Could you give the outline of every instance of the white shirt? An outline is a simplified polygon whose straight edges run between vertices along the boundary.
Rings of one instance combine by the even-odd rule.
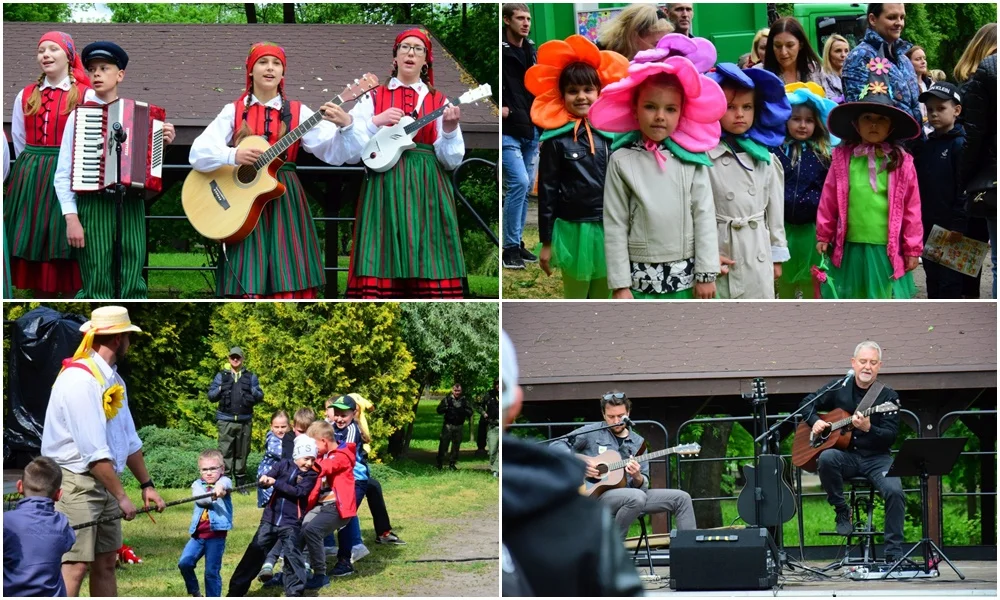
[[[75,117],[78,111],[74,110],[67,118],[57,160],[57,165],[54,177],[54,186],[63,216],[77,213],[76,195],[72,190],[72,184],[71,180],[72,170],[73,140],[75,133]],[[107,104],[103,99],[95,96],[94,101],[100,104]]]
[[[126,387],[115,367],[111,367],[100,355],[90,350],[90,355],[102,373],[106,383],[103,387],[94,376],[79,368],[67,368],[57,378],[52,390],[45,417],[41,446],[41,454],[52,459],[62,467],[75,473],[85,473],[95,461],[111,459],[116,473],[120,474],[125,470],[127,457],[142,448],[128,404],[127,389],[124,395],[122,407],[110,422],[106,418],[103,409],[103,392],[116,383]]]
[[[226,105],[208,127],[193,141],[189,155],[189,161],[193,168],[201,172],[210,172],[224,165],[236,166],[236,148],[228,147],[234,135],[235,107],[232,102]],[[300,139],[302,148],[328,164],[336,166],[344,164],[353,156],[360,156],[361,151],[369,140],[364,128],[354,127],[353,123],[343,128],[339,128],[330,122],[323,120]],[[261,104],[280,111],[282,104],[281,96],[277,96],[266,103],[261,103],[255,95],[251,95],[251,104]],[[313,111],[303,104],[300,109],[299,123],[303,122],[313,115]]]
[[[14,104],[12,108],[12,118],[11,122],[12,140],[14,142],[15,156],[20,155],[26,145],[25,122],[25,118],[22,106],[22,101],[24,89],[22,88],[15,97]],[[54,84],[46,78],[40,86],[41,90],[51,87],[69,91],[71,87],[70,79],[68,75],[59,82]],[[93,89],[88,87],[82,102],[92,101],[97,99],[96,93]]]
[[[443,115],[436,120],[432,126],[436,128],[437,137],[434,143],[435,154],[440,162],[445,166],[446,170],[454,170],[462,161],[465,154],[464,139],[461,132],[460,125],[450,133],[445,133],[443,129]],[[380,128],[371,122],[374,116],[374,102],[369,94],[358,100],[349,112],[356,121],[363,122],[369,136],[374,136]],[[409,87],[418,92],[416,106],[420,107],[430,90],[422,80]],[[406,85],[393,76],[387,85],[388,89],[393,90]],[[361,159],[360,152],[350,162],[355,162]]]
[[[10,167],[9,144],[5,133],[4,137],[2,154],[3,166],[3,180],[6,180]]]

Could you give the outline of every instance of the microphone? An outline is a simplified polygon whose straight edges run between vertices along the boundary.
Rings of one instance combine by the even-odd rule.
[[[634,427],[634,424],[629,417],[625,416],[622,418],[622,422],[630,429]]]
[[[847,384],[850,379],[855,376],[855,373],[853,369],[849,369],[847,372],[845,377],[842,382],[840,387],[842,388],[846,387]]]
[[[113,131],[113,138],[116,143],[123,144],[127,138],[127,134],[123,128],[120,122],[115,122],[112,127]]]

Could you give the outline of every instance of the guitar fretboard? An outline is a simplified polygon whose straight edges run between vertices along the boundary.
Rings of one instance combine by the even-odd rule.
[[[662,450],[653,452],[640,455],[631,459],[641,463],[677,452],[675,448],[669,448]],[[613,463],[609,463],[608,466],[609,471],[623,468],[631,461],[627,460],[623,460]]]
[[[411,135],[426,125],[433,121],[444,112],[447,108],[461,104],[460,102],[453,102],[450,100],[446,99],[446,102],[441,107],[408,125],[404,127],[404,131],[409,135]]]
[[[831,422],[831,431],[844,427],[851,423],[853,416]],[[863,412],[862,411],[862,416],[865,417],[869,416],[876,411],[876,407],[871,407]]]
[[[323,114],[322,110],[318,110],[311,116],[281,138],[260,156],[253,166],[258,170],[262,169],[269,163],[283,153],[323,119]],[[331,101],[338,106],[344,104],[339,95]]]

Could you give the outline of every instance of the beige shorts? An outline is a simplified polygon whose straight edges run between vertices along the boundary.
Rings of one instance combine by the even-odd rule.
[[[55,506],[56,510],[66,515],[71,526],[121,514],[117,500],[109,493],[103,485],[88,473],[79,474],[63,469],[62,496]],[[93,562],[97,554],[116,552],[122,545],[122,536],[121,519],[106,523],[76,530],[76,541],[71,550],[62,556],[62,562]]]

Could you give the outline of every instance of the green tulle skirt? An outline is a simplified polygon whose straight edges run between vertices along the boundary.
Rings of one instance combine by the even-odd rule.
[[[840,267],[831,267],[829,275],[840,299],[908,299],[916,296],[916,288],[911,272],[898,279],[893,279],[893,268],[887,255],[885,245],[845,242],[843,258]],[[824,298],[828,297],[824,292]]]
[[[604,230],[602,222],[571,222],[560,219],[556,219],[553,225],[552,244],[552,265],[559,268],[574,281],[586,281],[607,278],[604,242]]]
[[[693,287],[686,290],[682,290],[677,292],[660,294],[639,292],[635,290],[631,290],[634,299],[641,300],[695,300],[694,291]]]
[[[777,283],[778,297],[782,299],[795,299],[799,298],[810,299],[815,298],[814,285],[811,273],[811,267],[819,264],[820,257],[815,248],[816,244],[816,224],[785,224],[785,231],[790,257],[788,261],[781,263],[782,274]]]

